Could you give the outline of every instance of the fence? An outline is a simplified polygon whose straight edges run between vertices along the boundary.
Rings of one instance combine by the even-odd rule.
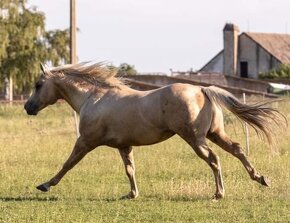
[[[202,86],[210,86],[214,83],[210,83],[193,80],[185,76],[181,77],[172,77],[161,75],[135,75],[133,76],[127,76],[125,77],[127,82],[130,85],[134,88],[141,90],[147,90],[152,89],[171,84],[176,83],[185,83]],[[277,98],[278,96],[274,94],[270,94],[270,93],[253,90],[245,88],[229,86],[225,85],[217,84],[214,85],[221,88],[222,88],[230,92],[235,95],[240,97],[244,92],[248,95],[255,95],[265,97],[273,98]],[[148,88],[144,89],[141,88],[145,86]]]
[[[4,94],[0,94],[0,103],[13,103],[17,104],[18,103],[22,103],[27,100],[29,96],[28,94],[14,95],[13,97],[13,101],[12,101],[5,99],[5,95]]]
[[[244,92],[248,95],[257,95],[265,97],[269,97],[273,98],[277,97],[276,95],[267,93],[269,86],[267,82],[260,81],[241,78],[235,77],[231,77],[218,74],[206,74],[198,75],[189,73],[191,74],[184,74],[171,77],[164,75],[157,74],[153,75],[152,74],[127,76],[124,77],[127,84],[133,88],[139,90],[150,90],[158,88],[169,84],[178,83],[187,83],[195,85],[206,86],[215,85],[224,89],[230,92],[235,95],[242,95]],[[30,96],[26,94],[22,94],[20,95],[14,95],[13,99],[13,103],[19,103],[23,103]],[[12,103],[9,100],[5,100],[4,94],[0,94],[0,103]]]
[[[177,72],[172,74],[176,76],[174,77],[183,78],[187,78],[198,82],[202,82],[216,85],[227,86],[235,87],[240,88],[267,93],[269,91],[269,87],[270,87],[267,81],[264,81],[246,78],[237,77],[233,76],[229,76],[221,74],[215,73],[181,73]]]

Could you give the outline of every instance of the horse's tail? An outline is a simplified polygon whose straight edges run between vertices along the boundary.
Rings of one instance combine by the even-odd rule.
[[[267,139],[270,146],[272,145],[272,135],[273,127],[272,122],[276,123],[277,125],[283,121],[287,126],[287,121],[284,115],[277,110],[268,106],[266,106],[274,102],[284,100],[282,99],[277,99],[264,102],[260,102],[255,104],[249,105],[244,104],[240,102],[237,98],[227,91],[220,88],[213,86],[208,87],[204,87],[200,90],[207,96],[211,103],[224,106],[226,108],[236,116],[243,121],[249,124],[255,130],[258,135],[265,135]]]

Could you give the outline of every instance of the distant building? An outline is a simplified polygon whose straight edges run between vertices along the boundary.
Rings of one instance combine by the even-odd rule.
[[[233,24],[227,23],[223,29],[224,49],[209,61],[205,66],[200,69],[200,72],[209,73],[219,73],[232,76],[258,79],[258,73],[269,71],[273,69],[277,69],[281,64],[290,64],[290,35],[286,34],[259,33],[245,32],[239,34],[239,28]]]

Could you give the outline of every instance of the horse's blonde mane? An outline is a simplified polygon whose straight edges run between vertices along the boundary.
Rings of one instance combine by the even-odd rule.
[[[61,76],[65,76],[71,79],[75,79],[74,77],[80,78],[84,81],[94,85],[99,84],[104,84],[108,86],[117,86],[123,83],[119,79],[115,77],[117,73],[117,69],[109,69],[104,62],[95,63],[89,65],[87,61],[82,63],[74,64],[68,64],[56,67],[48,68],[45,69],[45,75],[49,77]]]

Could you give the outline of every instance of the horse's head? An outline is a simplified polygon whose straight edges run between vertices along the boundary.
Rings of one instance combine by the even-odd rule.
[[[53,82],[53,78],[49,78],[49,75],[46,73],[50,71],[48,71],[41,65],[42,74],[40,76],[35,85],[35,89],[33,93],[29,98],[25,104],[24,107],[28,115],[37,115],[38,112],[43,109],[49,105],[54,104],[58,99],[56,88],[55,84]]]

